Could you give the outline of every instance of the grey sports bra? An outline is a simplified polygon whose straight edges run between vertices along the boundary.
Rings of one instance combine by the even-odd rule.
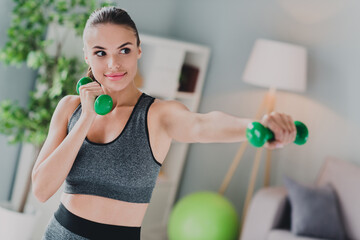
[[[86,138],[83,143],[80,149],[72,167],[65,181],[65,188],[63,192],[73,194],[87,194],[100,196],[129,202],[140,203],[149,203],[154,189],[161,165],[154,157],[150,145],[147,118],[148,111],[150,106],[153,102],[154,98],[144,93],[142,93],[133,109],[131,114],[123,130],[117,138],[110,142],[105,144],[95,143]],[[81,114],[81,102],[70,118],[68,126],[69,133],[78,120]]]

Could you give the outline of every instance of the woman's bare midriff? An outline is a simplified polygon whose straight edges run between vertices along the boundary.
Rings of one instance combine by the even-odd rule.
[[[63,192],[61,196],[61,202],[69,211],[78,216],[92,221],[106,224],[126,226],[140,227],[141,225],[149,203],[133,203],[116,200],[103,197],[99,196],[79,194],[68,194]]]

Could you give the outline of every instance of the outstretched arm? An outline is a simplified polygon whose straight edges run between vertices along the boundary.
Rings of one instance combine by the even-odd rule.
[[[161,112],[161,120],[167,134],[173,139],[180,142],[196,142],[201,143],[224,142],[240,142],[246,140],[246,129],[249,123],[256,121],[253,119],[236,117],[219,111],[214,111],[203,114],[190,112],[186,106],[179,102],[175,101],[162,102],[164,105]],[[271,149],[281,147],[291,142],[295,139],[296,129],[291,117],[287,115],[274,112],[268,115],[265,115],[261,122],[272,130],[275,136],[275,141],[271,143],[268,143],[264,146]]]

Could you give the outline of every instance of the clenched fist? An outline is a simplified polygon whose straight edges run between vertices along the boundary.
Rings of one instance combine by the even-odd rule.
[[[264,146],[269,149],[272,149],[281,148],[286,145],[290,143],[295,142],[294,141],[296,137],[296,128],[293,120],[292,117],[284,113],[272,112],[272,113],[264,115],[264,116],[261,121],[262,124],[266,127],[270,129],[274,134],[275,140],[267,142],[266,142]]]

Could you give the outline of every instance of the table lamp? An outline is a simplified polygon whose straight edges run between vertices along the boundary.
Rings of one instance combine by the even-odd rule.
[[[306,70],[307,66],[306,51],[304,47],[288,43],[263,39],[258,39],[256,41],[244,71],[243,76],[243,81],[260,87],[281,89],[300,92],[304,92],[306,88]]]

